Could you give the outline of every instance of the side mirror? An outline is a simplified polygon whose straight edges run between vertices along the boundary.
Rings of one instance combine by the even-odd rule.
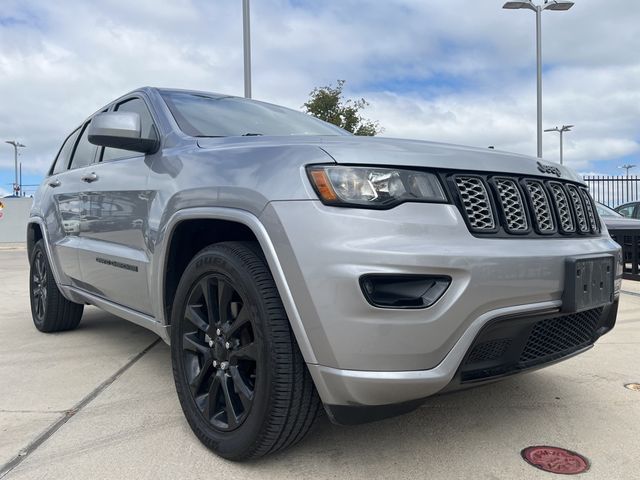
[[[98,114],[94,116],[89,126],[88,137],[89,142],[95,145],[115,148],[145,153],[152,153],[156,151],[159,145],[159,141],[155,138],[143,138],[141,131],[141,125],[140,114],[133,112],[109,112]]]

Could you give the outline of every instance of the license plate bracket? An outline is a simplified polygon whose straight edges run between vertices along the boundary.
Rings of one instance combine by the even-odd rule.
[[[595,255],[589,256],[570,257],[566,261],[565,287],[562,299],[562,311],[566,313],[578,312],[595,308],[613,302],[615,273],[615,259],[613,255]]]

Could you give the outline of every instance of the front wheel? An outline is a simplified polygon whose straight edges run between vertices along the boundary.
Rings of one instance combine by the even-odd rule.
[[[174,378],[179,399],[189,425],[204,445],[223,457],[234,460],[254,458],[285,448],[300,440],[311,427],[319,411],[320,403],[311,378],[296,343],[272,277],[257,246],[248,242],[224,242],[206,248],[197,254],[187,267],[180,281],[172,310],[171,347]]]
[[[83,312],[84,305],[75,303],[66,299],[57,287],[46,252],[43,240],[39,240],[34,246],[30,260],[30,298],[32,317],[35,327],[39,330],[46,333],[56,332],[75,329],[80,322]]]

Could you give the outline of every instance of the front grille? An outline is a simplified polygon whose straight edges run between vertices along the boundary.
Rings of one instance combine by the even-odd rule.
[[[577,187],[573,185],[567,185],[567,189],[571,198],[571,201],[574,208],[574,212],[576,213],[578,228],[581,233],[585,233],[589,231],[589,226],[585,212],[585,208],[581,199],[581,196]]]
[[[529,228],[526,212],[526,207],[524,200],[517,183],[511,179],[500,178],[495,181],[497,187],[500,204],[505,217],[506,225],[507,230],[513,233],[523,232],[527,232]]]
[[[600,230],[598,219],[593,201],[587,190],[581,187],[580,191],[585,205],[590,226],[592,232]]]
[[[495,229],[495,221],[492,206],[489,197],[488,191],[483,181],[479,177],[463,176],[457,176],[455,180],[464,209],[467,218],[472,229],[479,231],[491,231]]]
[[[533,210],[534,218],[537,228],[541,234],[555,233],[555,223],[548,195],[542,183],[536,180],[525,180],[525,185],[527,189]]]
[[[593,201],[586,188],[560,180],[547,180],[536,178],[526,178],[484,175],[459,175],[455,174],[450,177],[454,195],[458,200],[458,204],[471,232],[479,234],[536,235],[557,236],[593,235],[600,234],[601,228]]]
[[[566,355],[587,346],[592,343],[599,322],[602,309],[598,308],[584,312],[549,319],[538,322],[534,327],[520,356],[519,364],[523,367],[534,365],[542,361],[549,361]]]
[[[557,182],[550,182],[549,185],[552,197],[558,216],[560,229],[565,233],[574,233],[576,231],[572,213],[567,195],[562,185]]]

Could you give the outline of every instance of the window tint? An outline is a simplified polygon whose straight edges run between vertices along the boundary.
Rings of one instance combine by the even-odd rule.
[[[622,215],[626,217],[632,217],[633,215],[634,205],[629,205],[622,208],[618,208],[618,212]]]
[[[132,98],[121,103],[116,107],[115,111],[134,112],[140,114],[142,136],[148,138],[157,139],[157,136],[150,113],[143,100],[139,98]],[[142,155],[141,153],[120,149],[105,147],[102,157],[102,161],[108,161],[116,159]]]
[[[622,216],[614,210],[602,204],[598,203],[596,203],[596,207],[598,214],[602,217],[611,217],[618,218]]]
[[[328,123],[319,120],[309,115],[276,105],[235,97],[210,94],[198,94],[185,92],[163,91],[162,95],[181,130],[188,135],[198,137],[216,137],[252,135],[349,135],[346,131]]]
[[[71,164],[71,169],[80,168],[92,164],[94,161],[97,147],[88,141],[88,135],[89,123],[87,123],[84,128],[74,152]]]
[[[80,129],[78,129],[70,135],[65,142],[62,147],[55,162],[52,174],[57,174],[64,171],[68,168],[71,155],[74,146],[80,132]]]

